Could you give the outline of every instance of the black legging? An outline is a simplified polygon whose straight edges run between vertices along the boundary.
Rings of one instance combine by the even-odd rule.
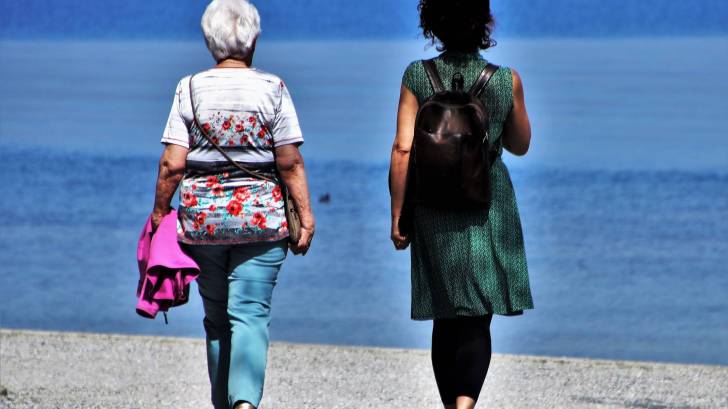
[[[458,396],[465,396],[477,401],[485,379],[491,360],[491,347],[490,326],[492,315],[476,317],[460,317],[453,319],[442,319],[434,320],[432,342],[432,362],[436,381],[442,401],[446,405],[454,404]]]

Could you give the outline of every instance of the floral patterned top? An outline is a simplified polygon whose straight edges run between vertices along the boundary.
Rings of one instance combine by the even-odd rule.
[[[199,122],[214,141],[239,163],[260,173],[268,175],[275,183],[251,177],[228,162],[204,137],[193,121],[189,92],[189,76],[180,81],[162,142],[175,144],[189,148],[186,171],[180,189],[180,198],[178,232],[180,241],[189,244],[236,244],[265,241],[276,241],[288,237],[282,190],[275,171],[274,148],[287,144],[301,144],[303,140],[293,104],[286,86],[278,77],[256,69],[212,69],[194,76],[193,89]]]

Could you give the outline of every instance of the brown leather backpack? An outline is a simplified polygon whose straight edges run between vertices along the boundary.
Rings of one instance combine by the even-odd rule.
[[[420,107],[417,114],[408,181],[408,196],[418,205],[433,208],[454,210],[477,209],[489,210],[491,199],[490,179],[489,174],[491,165],[497,153],[497,147],[491,147],[488,110],[479,98],[493,75],[500,67],[490,64],[486,66],[479,77],[468,91],[464,91],[464,78],[459,72],[452,77],[452,91],[445,90],[433,60],[427,60],[423,62],[434,92]]]

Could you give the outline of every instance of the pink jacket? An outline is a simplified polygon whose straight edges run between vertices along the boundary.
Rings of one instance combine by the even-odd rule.
[[[142,232],[138,243],[137,256],[140,278],[137,290],[138,302],[136,308],[137,313],[143,317],[153,319],[159,311],[165,312],[171,307],[182,305],[187,302],[189,293],[189,284],[196,279],[200,272],[198,264],[182,251],[177,240],[177,212],[173,209],[162,221],[156,232],[152,236],[151,215],[148,219]]]

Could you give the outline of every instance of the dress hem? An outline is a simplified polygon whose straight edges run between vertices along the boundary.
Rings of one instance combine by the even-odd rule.
[[[459,317],[475,317],[489,315],[497,315],[511,317],[520,316],[524,315],[525,311],[534,309],[534,307],[525,307],[522,309],[518,309],[508,312],[497,312],[487,311],[481,314],[462,314],[432,315],[415,316],[411,316],[410,319],[414,321],[429,321],[437,319],[453,319]]]

